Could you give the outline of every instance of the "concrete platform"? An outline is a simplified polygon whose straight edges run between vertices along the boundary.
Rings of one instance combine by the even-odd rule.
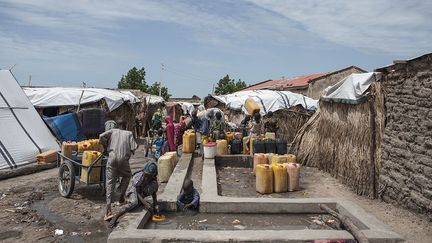
[[[306,198],[302,199],[278,198],[243,198],[218,196],[216,166],[224,166],[228,163],[230,167],[241,166],[251,166],[250,156],[224,156],[213,159],[205,159],[203,168],[200,212],[215,213],[323,213],[318,204],[325,204],[342,214],[350,217],[354,222],[368,238],[371,243],[382,243],[401,242],[403,239],[374,217],[353,203],[335,198]],[[308,242],[319,239],[326,240],[354,239],[349,232],[342,230],[282,230],[222,231],[180,230],[158,230],[142,229],[151,215],[144,211],[129,216],[122,225],[116,228],[108,238],[108,242],[145,242],[178,241],[209,242],[276,242]],[[166,211],[174,210],[176,197],[180,192],[182,184],[187,175],[192,158],[192,154],[184,154],[174,171],[163,194],[159,198]]]

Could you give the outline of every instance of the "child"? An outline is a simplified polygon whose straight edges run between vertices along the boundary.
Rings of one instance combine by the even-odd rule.
[[[161,129],[159,129],[157,135],[158,135],[156,139],[155,139],[153,143],[156,147],[155,155],[156,161],[159,159],[162,154],[162,147],[164,142],[163,135],[163,130]]]
[[[198,209],[199,205],[200,197],[199,193],[193,186],[193,181],[189,179],[186,179],[183,185],[183,192],[178,196],[177,203],[177,208],[182,211],[189,210],[194,210]]]
[[[143,206],[152,213],[158,214],[159,210],[157,204],[157,196],[158,186],[157,177],[158,171],[156,163],[152,162],[149,162],[144,165],[144,169],[135,173],[129,185],[126,195],[130,200],[130,202],[127,207],[114,216],[110,223],[110,227],[114,227],[118,219],[124,214],[132,210],[141,205],[145,205]],[[153,205],[151,205],[145,201],[145,197],[149,197],[147,196],[152,196],[153,201]]]

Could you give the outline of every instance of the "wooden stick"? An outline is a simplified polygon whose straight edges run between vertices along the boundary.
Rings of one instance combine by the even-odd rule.
[[[323,210],[327,212],[327,213],[340,220],[341,222],[354,237],[357,242],[362,243],[369,243],[369,241],[367,238],[360,230],[352,221],[349,217],[341,215],[332,209],[325,205],[319,203],[319,207]]]

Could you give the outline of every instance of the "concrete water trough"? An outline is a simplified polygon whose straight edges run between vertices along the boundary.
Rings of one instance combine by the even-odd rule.
[[[308,242],[315,240],[353,240],[354,238],[348,231],[329,227],[316,227],[310,223],[313,219],[329,217],[318,205],[324,204],[335,210],[342,215],[350,217],[354,223],[371,242],[399,242],[403,240],[399,235],[391,231],[388,227],[356,205],[350,202],[334,198],[263,198],[220,196],[218,191],[217,174],[217,166],[251,166],[251,159],[247,156],[225,156],[214,159],[205,159],[203,165],[201,188],[202,192],[199,213],[194,215],[186,215],[172,212],[176,210],[175,204],[177,195],[180,193],[183,181],[189,176],[191,162],[193,158],[191,154],[184,154],[173,172],[163,193],[158,199],[169,220],[160,226],[150,222],[152,216],[144,210],[140,212],[131,213],[122,219],[121,224],[109,235],[108,242],[170,242],[174,241],[203,242]]]

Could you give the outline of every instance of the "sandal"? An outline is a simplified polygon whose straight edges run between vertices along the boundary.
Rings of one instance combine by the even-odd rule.
[[[104,217],[104,221],[108,221],[112,219],[113,217],[113,215],[111,214],[109,215],[105,215]]]

